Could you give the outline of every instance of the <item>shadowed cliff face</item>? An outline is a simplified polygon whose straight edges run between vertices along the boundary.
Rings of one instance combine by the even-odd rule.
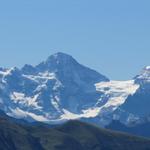
[[[149,110],[150,102],[150,67],[148,66],[144,68],[143,69],[139,75],[138,75],[134,78],[134,82],[139,85],[139,87],[137,91],[132,95],[129,95],[124,104],[119,107],[114,113],[119,119],[122,123],[130,125],[131,123],[131,125],[135,124],[135,126],[144,122],[146,122],[143,120],[147,120],[148,122],[150,115],[150,108]]]

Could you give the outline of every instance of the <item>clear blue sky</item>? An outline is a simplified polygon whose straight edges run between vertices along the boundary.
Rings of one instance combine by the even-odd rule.
[[[26,63],[30,63],[34,65],[45,59],[50,55],[58,51],[65,52],[72,55],[81,63],[99,71],[112,79],[129,79],[133,77],[145,66],[150,64],[150,0],[4,0],[0,2],[0,66],[5,67],[17,66],[20,67]]]

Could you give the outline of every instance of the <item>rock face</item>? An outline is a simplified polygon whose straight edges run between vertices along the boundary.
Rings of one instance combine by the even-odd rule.
[[[24,119],[30,121],[38,121],[52,123],[58,123],[72,119],[79,119],[98,124],[104,126],[108,124],[113,120],[118,120],[122,123],[127,124],[140,123],[146,120],[149,120],[150,110],[149,108],[150,104],[150,67],[145,67],[141,73],[133,79],[128,81],[110,81],[108,78],[101,74],[78,63],[72,56],[62,53],[57,53],[50,56],[47,60],[42,62],[38,66],[26,65],[20,69],[16,68],[16,67],[9,69],[0,68],[0,108],[7,114],[12,117]]]
[[[144,68],[141,73],[134,78],[134,82],[139,85],[139,87],[137,91],[132,95],[129,96],[126,100],[124,104],[119,107],[115,113],[118,117],[121,122],[127,124],[131,125],[136,124],[140,124],[149,121],[150,115],[150,108],[149,110],[150,102],[150,67],[148,66]]]
[[[28,120],[48,121],[50,120],[61,119],[61,115],[63,115],[67,112],[78,114],[82,113],[82,110],[90,108],[94,106],[101,94],[101,93],[96,91],[96,88],[94,84],[103,81],[109,81],[109,79],[95,71],[88,68],[84,66],[79,64],[75,59],[68,55],[63,53],[58,53],[51,56],[45,61],[34,67],[30,65],[26,65],[21,69],[16,68],[8,69],[0,69],[0,100],[1,109],[5,111],[9,115],[19,118],[24,118]]]

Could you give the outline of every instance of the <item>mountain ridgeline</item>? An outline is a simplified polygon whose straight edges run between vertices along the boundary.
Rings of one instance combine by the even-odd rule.
[[[32,122],[38,121],[50,124],[59,124],[69,120],[83,120],[87,122],[94,123],[100,126],[107,126],[114,120],[120,121],[124,125],[130,126],[149,122],[150,111],[149,106],[150,92],[149,94],[150,84],[150,67],[145,67],[141,73],[131,80],[127,81],[114,81],[95,71],[78,63],[72,56],[62,53],[57,53],[52,55],[46,60],[35,66],[29,65],[26,64],[23,68],[19,69],[15,67],[10,69],[0,68],[0,109],[10,116],[19,119],[23,119]]]

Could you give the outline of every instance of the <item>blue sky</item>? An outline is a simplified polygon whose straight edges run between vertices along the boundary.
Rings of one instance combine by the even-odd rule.
[[[0,66],[7,67],[17,66],[20,67],[25,63],[29,63],[34,65],[45,59],[50,55],[58,51],[65,52],[72,55],[81,63],[99,71],[112,79],[118,79],[120,80],[129,79],[133,77],[145,66],[150,64],[150,2],[149,0],[93,0],[15,0],[6,0],[0,2]]]

